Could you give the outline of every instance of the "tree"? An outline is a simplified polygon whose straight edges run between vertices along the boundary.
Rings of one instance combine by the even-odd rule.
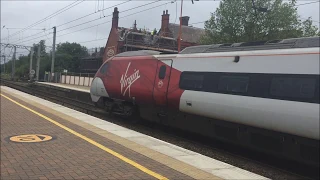
[[[302,26],[303,36],[306,37],[316,36],[318,35],[319,37],[320,30],[319,32],[317,27],[313,25],[312,20],[312,19],[310,16],[309,18],[302,22]]]
[[[43,56],[47,55],[46,50],[45,40],[41,40],[39,43],[35,44],[33,44],[34,50],[34,56],[37,56],[39,44],[40,44],[40,49],[41,47],[40,51],[40,55]],[[30,52],[29,55],[30,57]]]
[[[29,69],[29,60],[28,56],[22,56],[17,60],[16,61],[16,67],[15,72],[16,76],[21,77],[25,76],[28,77]]]
[[[86,47],[82,46],[77,43],[71,43],[67,42],[58,44],[56,49],[55,68],[55,72],[61,71],[66,68],[68,71],[75,72],[79,70],[80,62],[80,58],[85,57],[89,55]],[[47,53],[46,50],[45,41],[41,40],[38,44],[34,44],[33,65],[32,69],[36,70],[36,66],[38,57],[37,53],[39,45],[41,46],[40,55],[41,57],[39,71],[39,79],[42,79],[44,77],[45,71],[51,71],[51,64],[52,58],[51,60],[52,55],[50,54],[53,52]],[[30,54],[29,52],[28,56],[21,56],[16,62],[15,66],[16,70],[15,72],[18,77],[26,76],[29,72]],[[7,68],[6,72],[11,72],[11,60],[5,64]]]
[[[66,43],[61,43],[57,45],[56,52],[56,60],[55,67],[56,71],[62,71],[63,69],[67,69],[68,71],[75,72],[79,70],[80,62],[80,58],[88,56],[88,52],[86,47],[82,46],[81,45],[77,43],[73,43],[65,42]]]
[[[304,35],[304,32],[313,32],[313,26],[308,26],[309,21],[305,22],[306,31],[301,27],[301,23],[295,5],[297,0],[293,0],[290,2],[283,2],[283,0],[254,0],[256,8],[253,8],[252,0],[222,0],[219,6],[214,13],[211,13],[211,18],[205,22],[205,35],[201,37],[200,43],[204,44],[223,43],[245,42],[252,41],[268,40],[300,37]],[[260,7],[268,9],[265,13],[258,10],[262,8]]]
[[[33,54],[33,58],[32,69],[36,70],[36,66],[38,57],[37,53],[39,45],[40,44],[41,49],[40,52],[41,59],[40,61],[39,74],[39,78],[40,80],[43,76],[45,71],[46,71],[50,70],[51,64],[51,60],[49,55],[46,51],[45,41],[43,40],[40,41],[40,42],[36,44],[34,44]],[[25,76],[28,77],[29,71],[30,56],[31,54],[29,52],[28,56],[23,56],[17,57],[16,61],[15,62],[15,76],[17,77],[21,77]],[[6,63],[6,72],[11,73],[12,69],[12,62],[11,60]]]
[[[36,70],[36,68],[38,57],[38,49],[40,44],[40,60],[39,75],[39,79],[43,79],[41,78],[44,77],[45,71],[50,71],[51,69],[51,56],[50,54],[46,52],[47,48],[45,44],[45,40],[42,40],[38,43],[33,45],[34,47],[33,61],[32,66],[33,69]],[[29,52],[28,58],[30,59],[30,54]],[[26,66],[29,67],[29,66],[30,65]]]

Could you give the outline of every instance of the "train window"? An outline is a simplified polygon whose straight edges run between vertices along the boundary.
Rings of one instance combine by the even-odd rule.
[[[312,98],[315,96],[316,84],[316,79],[306,78],[292,78],[276,77],[272,79],[270,93],[271,95],[283,97],[302,98]]]
[[[237,76],[221,76],[220,79],[218,87],[218,90],[224,92],[229,92],[242,93],[246,93],[248,89],[249,79],[249,77]]]
[[[107,71],[108,63],[106,63],[101,67],[100,72],[100,73],[105,74]]]
[[[167,66],[163,65],[160,67],[159,74],[159,79],[164,79],[166,74],[166,67]]]
[[[201,90],[203,86],[203,82],[204,76],[202,74],[188,73],[182,73],[180,78],[180,82],[179,85],[181,89],[196,90]]]

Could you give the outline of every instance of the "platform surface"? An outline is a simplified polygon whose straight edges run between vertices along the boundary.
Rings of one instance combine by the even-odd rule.
[[[71,84],[57,83],[45,82],[36,82],[39,84],[51,86],[55,86],[57,87],[69,89],[78,91],[85,92],[89,93],[90,91],[90,86],[73,85]]]
[[[27,179],[34,178],[53,179],[57,178],[72,179],[142,179],[268,179],[263,177],[230,165],[156,139],[79,112],[21,92],[7,87],[1,87],[1,179],[15,178]],[[41,141],[39,142],[22,142],[20,141]]]

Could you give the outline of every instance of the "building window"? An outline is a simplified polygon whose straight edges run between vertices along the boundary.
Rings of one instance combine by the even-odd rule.
[[[239,76],[221,76],[220,79],[218,87],[218,91],[224,92],[245,93],[247,92],[248,88],[249,81],[249,77]]]
[[[190,73],[182,73],[180,79],[180,87],[181,89],[194,90],[201,90],[203,87],[203,82],[204,76],[202,74]]]
[[[306,78],[292,78],[276,77],[272,79],[271,85],[270,94],[274,96],[284,97],[301,98],[313,98],[315,95],[316,83],[316,79]]]
[[[166,74],[166,67],[167,66],[163,65],[160,67],[159,74],[159,79],[164,79]]]
[[[105,74],[107,71],[108,64],[107,63],[103,64],[103,65],[100,70],[101,75],[102,74]]]

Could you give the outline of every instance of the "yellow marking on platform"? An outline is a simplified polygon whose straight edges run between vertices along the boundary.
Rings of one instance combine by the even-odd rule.
[[[51,136],[39,134],[27,134],[25,135],[21,135],[13,136],[9,138],[11,142],[12,141],[17,142],[27,143],[42,142],[51,140],[52,138]]]
[[[21,104],[1,93],[0,94],[0,95],[4,97],[12,102],[33,113],[45,119],[67,131],[94,145],[99,148],[109,153],[127,163],[148,174],[160,180],[167,180],[169,179],[157,173],[152,171],[141,165],[135,162],[116,152],[104,146],[85,136],[61,124],[42,114],[36,111]]]

